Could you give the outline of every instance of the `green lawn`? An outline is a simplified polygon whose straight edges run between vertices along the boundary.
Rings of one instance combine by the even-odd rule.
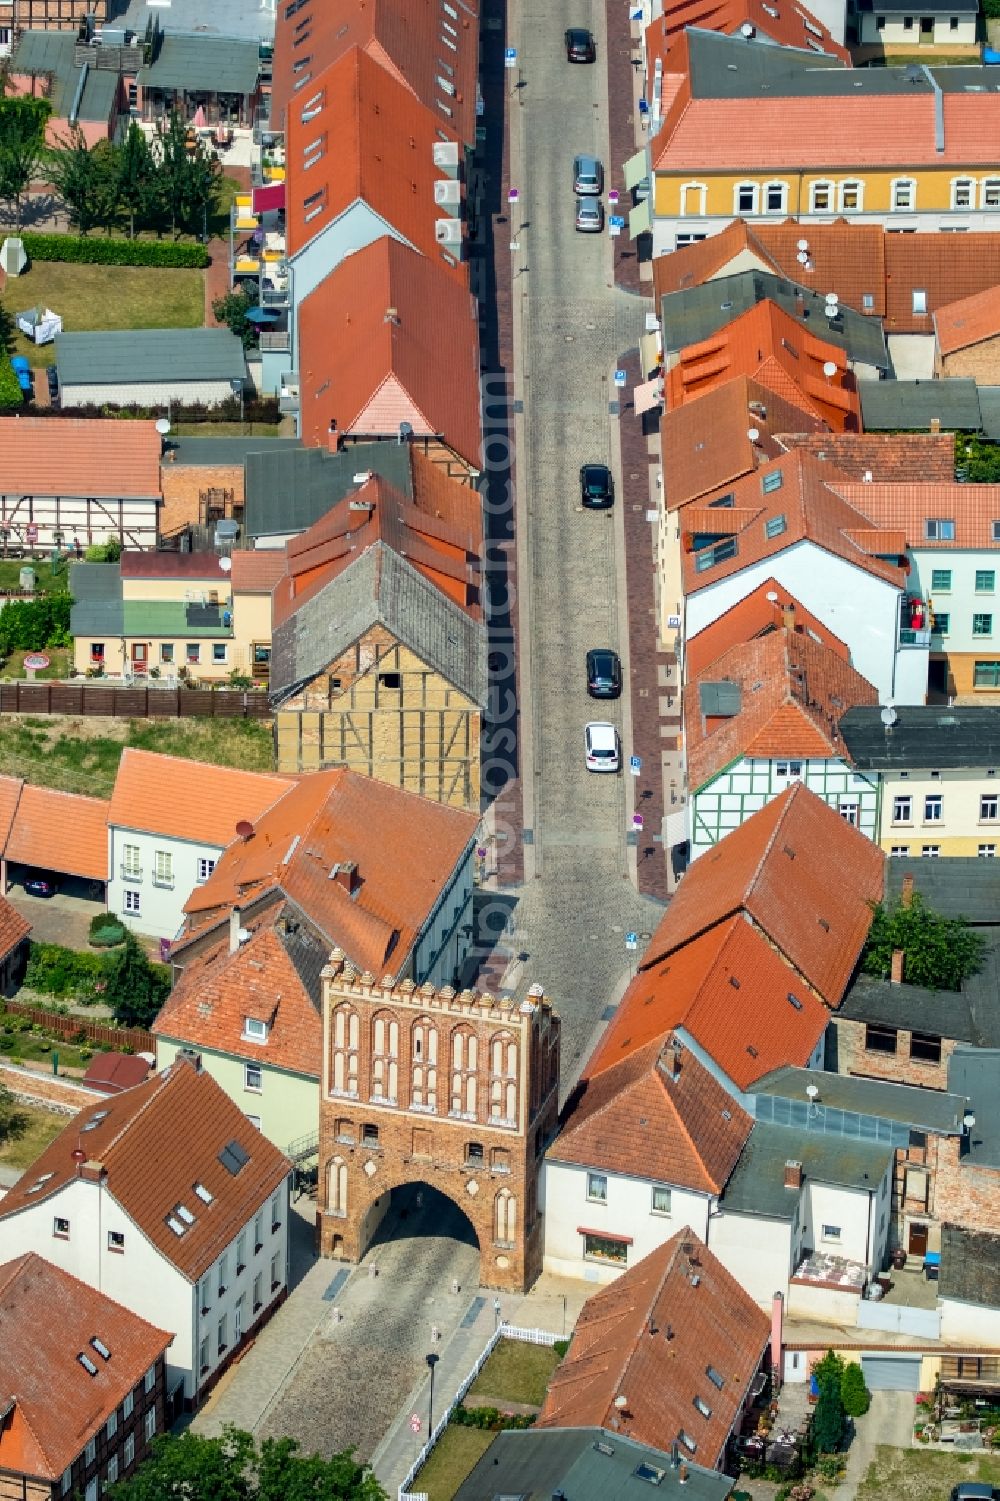
[[[230,229],[230,211],[237,194],[245,191],[234,178],[222,176],[217,184],[216,207],[208,218],[208,227],[210,236],[227,237]]]
[[[238,436],[265,437],[294,437],[293,424],[290,417],[285,416],[280,423],[275,424],[258,422],[221,421],[201,423],[175,422],[171,431],[174,437],[193,437],[220,438]]]
[[[34,262],[26,274],[8,282],[4,297],[4,310],[12,318],[19,312],[43,303],[61,316],[67,333],[86,330],[195,327],[204,326],[204,272],[200,270]],[[38,347],[16,331],[10,353],[28,355],[33,367],[49,366],[54,360],[55,344]]]
[[[65,587],[68,566],[61,559],[54,575],[48,558],[35,560],[0,559],[0,591],[20,588],[20,572],[23,566],[32,566],[35,574],[35,590],[37,594],[44,594],[54,588],[59,589]]]
[[[72,662],[73,655],[70,650],[63,648],[46,648],[43,654],[49,658],[49,666],[35,672],[35,680],[64,680],[68,675]],[[7,681],[14,680],[24,680],[27,676],[23,664],[25,655],[37,655],[17,650],[1,662],[0,669],[0,679]]]
[[[268,724],[234,719],[125,720],[44,718],[37,716],[5,716],[0,741],[0,772],[65,791],[107,797],[111,794],[122,750],[130,746],[246,770],[267,771],[273,770],[272,739]]]
[[[881,1445],[857,1492],[858,1501],[941,1501],[948,1496],[952,1487],[958,1483],[981,1481],[997,1486],[1000,1482],[1000,1457],[958,1452],[931,1451],[917,1447],[909,1450]]]
[[[504,1339],[496,1346],[470,1390],[469,1396],[488,1397],[503,1401],[541,1406],[551,1377],[559,1362],[559,1358],[551,1347],[535,1345]]]
[[[68,1117],[37,1107],[19,1104],[18,1109],[27,1119],[27,1127],[24,1133],[16,1139],[0,1143],[0,1164],[22,1170],[30,1164],[67,1123]]]
[[[411,1489],[427,1493],[430,1501],[450,1501],[497,1435],[491,1432],[450,1424],[413,1482]]]

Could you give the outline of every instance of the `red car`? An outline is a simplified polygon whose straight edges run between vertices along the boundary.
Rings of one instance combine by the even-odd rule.
[[[572,63],[594,63],[596,59],[596,45],[592,34],[589,30],[582,28],[570,28],[565,33],[565,41],[567,60]]]

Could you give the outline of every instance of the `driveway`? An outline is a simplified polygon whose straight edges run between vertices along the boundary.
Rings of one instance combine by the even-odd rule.
[[[872,1394],[871,1405],[867,1414],[856,1421],[855,1435],[848,1452],[848,1461],[844,1480],[837,1488],[837,1501],[854,1501],[859,1485],[867,1473],[879,1446],[884,1445],[907,1449],[911,1447],[914,1416],[914,1396],[913,1392],[877,1391]]]

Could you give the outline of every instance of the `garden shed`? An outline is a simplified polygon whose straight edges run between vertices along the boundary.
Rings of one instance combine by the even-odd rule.
[[[203,403],[214,406],[229,399],[248,375],[242,342],[227,329],[158,329],[64,333],[56,337],[55,350],[63,410],[90,404],[103,405],[165,407],[169,404]]]

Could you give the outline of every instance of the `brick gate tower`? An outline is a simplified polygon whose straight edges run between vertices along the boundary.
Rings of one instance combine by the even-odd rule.
[[[542,1268],[541,1227],[537,1204],[537,1180],[543,1152],[556,1129],[560,1023],[548,1000],[534,987],[527,1001],[386,979],[356,972],[335,949],[323,974],[324,1045],[319,1134],[318,1234],[322,1255],[359,1261],[389,1205],[391,1190],[410,1183],[428,1184],[450,1198],[466,1214],[479,1239],[481,1284],[503,1290],[526,1290]]]

